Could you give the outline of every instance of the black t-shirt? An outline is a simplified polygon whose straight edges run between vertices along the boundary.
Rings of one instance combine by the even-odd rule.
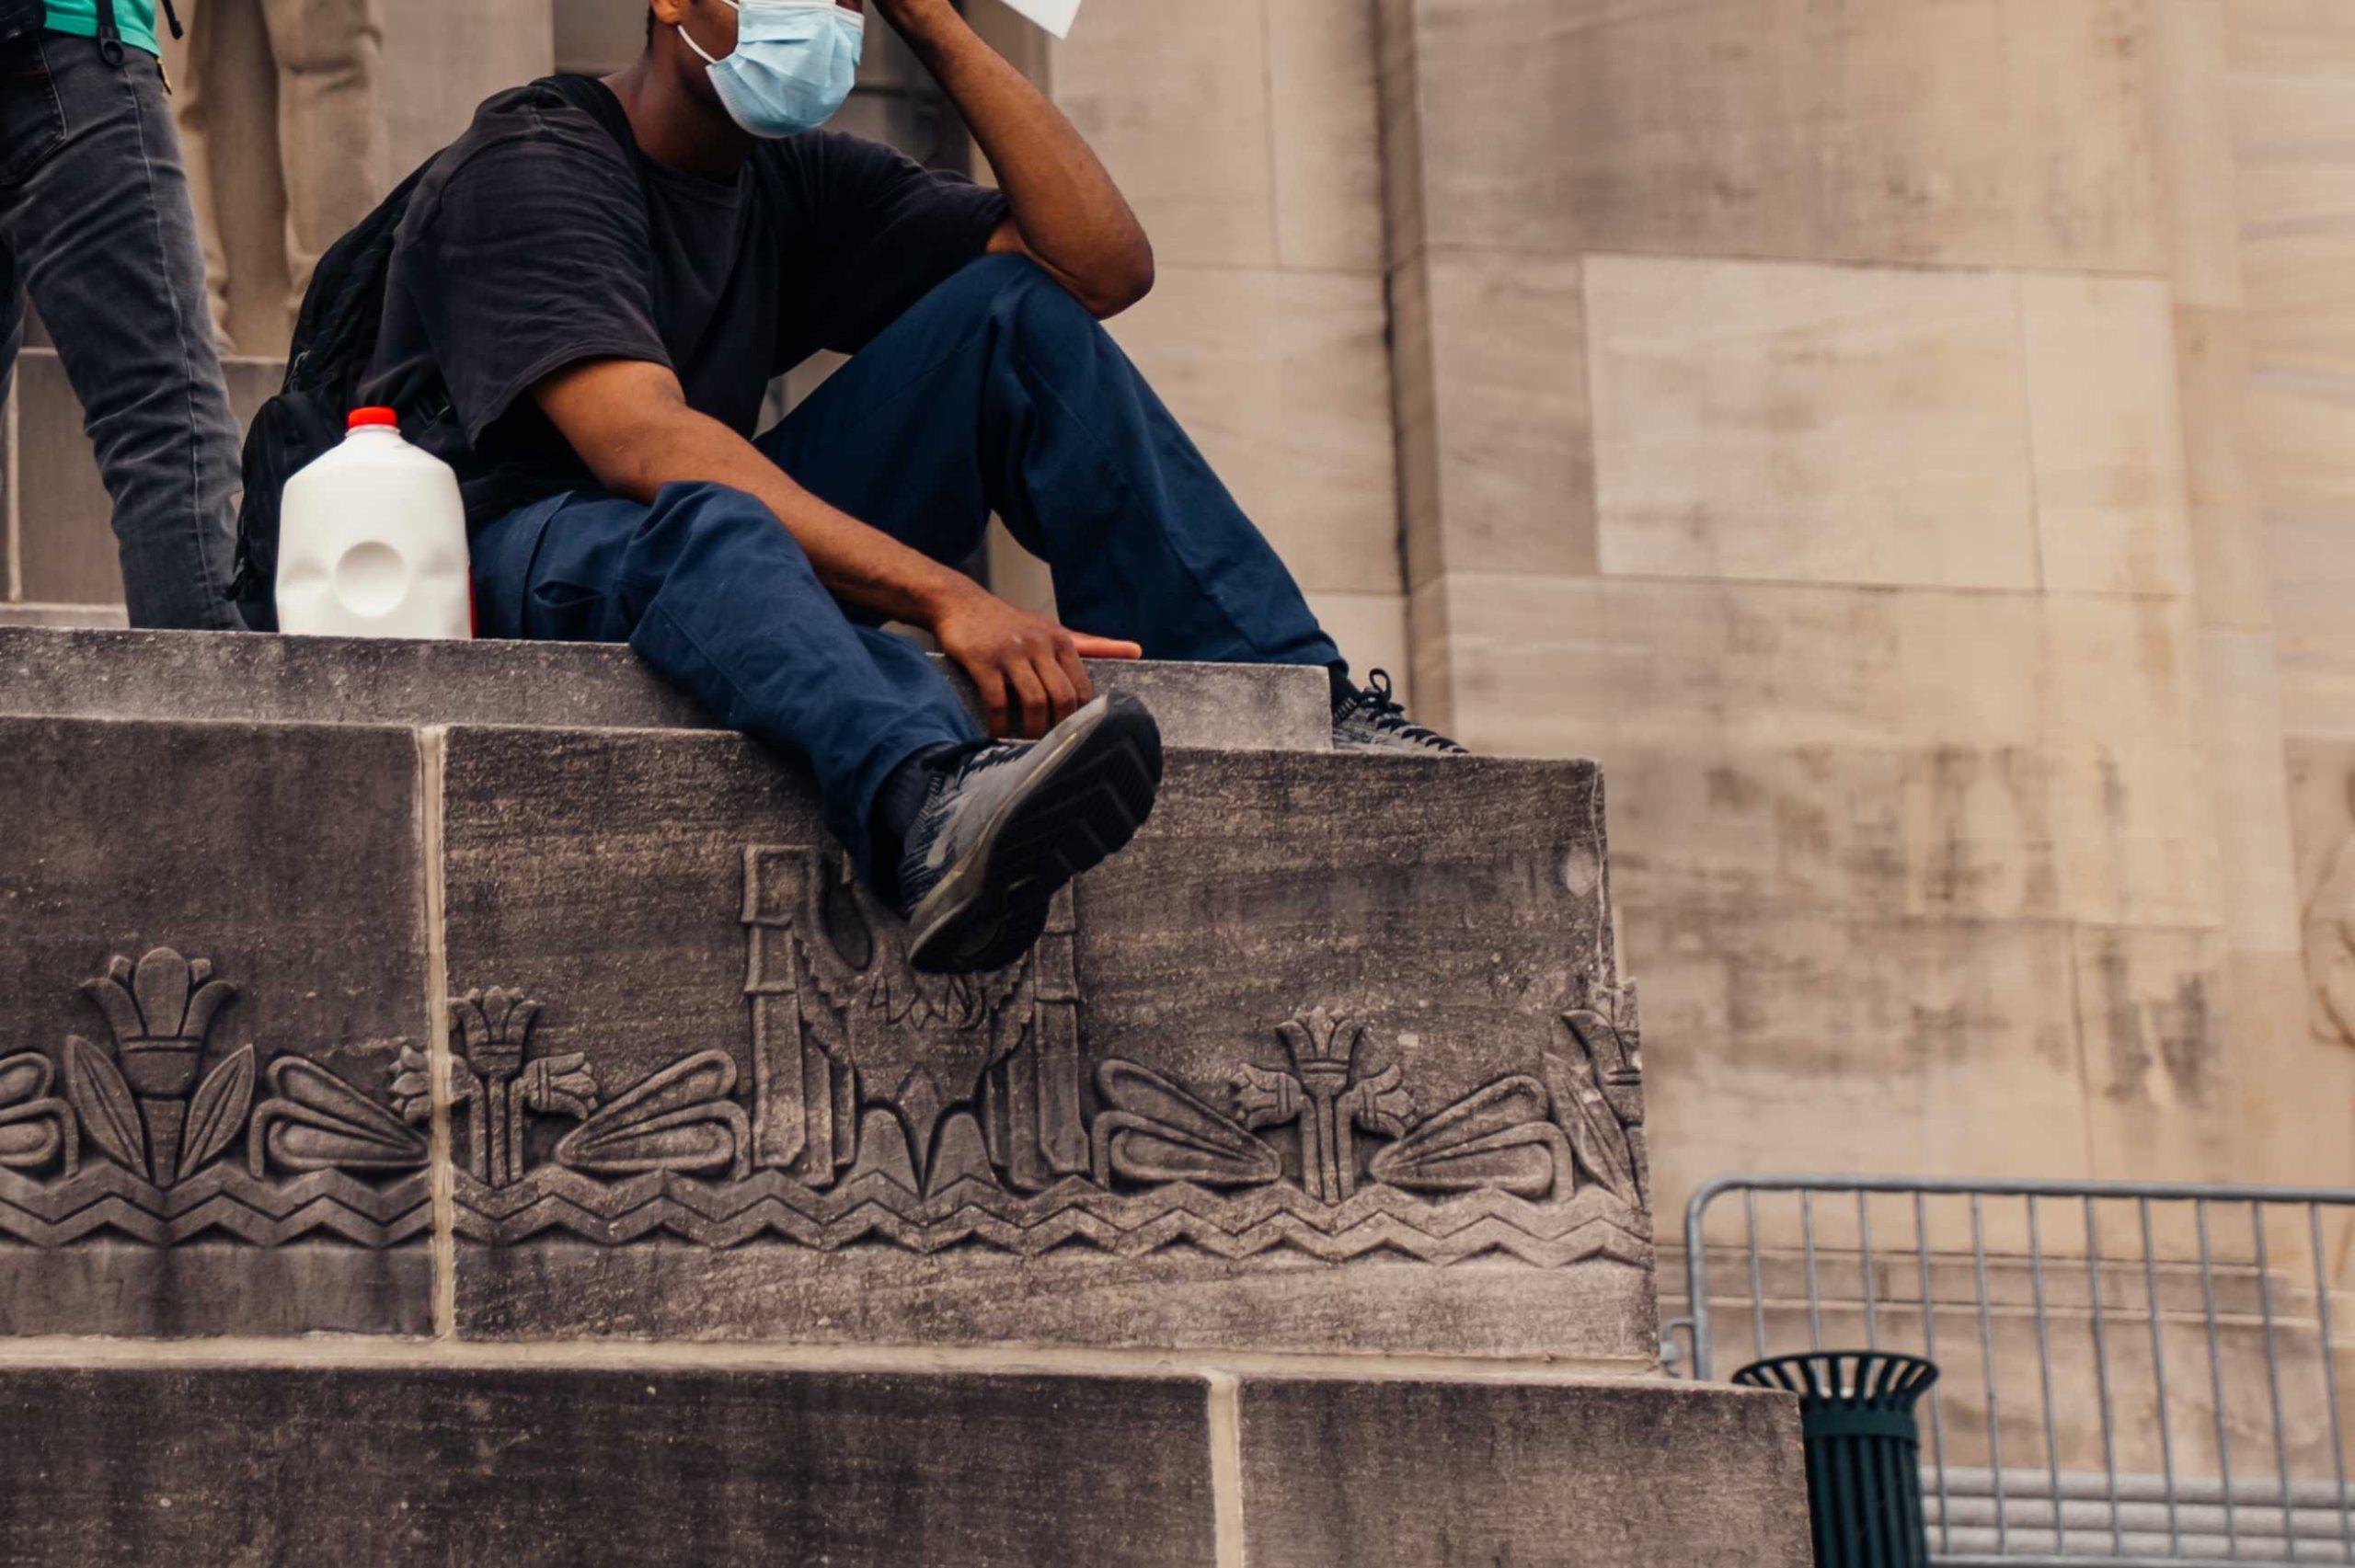
[[[675,371],[691,406],[751,437],[769,383],[821,348],[852,352],[951,272],[979,254],[1007,210],[1001,195],[957,176],[925,170],[890,147],[824,131],[761,144],[733,185],[710,181],[661,166],[638,149],[617,98],[591,77],[554,77],[488,99],[465,135],[439,155],[397,231],[378,345],[364,392],[402,406],[411,438],[454,465],[476,526],[527,502],[597,482],[527,394],[533,384],[570,363],[606,357],[659,362]]]

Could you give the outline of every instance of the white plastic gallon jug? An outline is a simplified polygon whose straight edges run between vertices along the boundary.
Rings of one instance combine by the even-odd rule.
[[[470,568],[463,505],[455,474],[447,464],[402,439],[394,409],[365,406],[350,414],[346,439],[292,475],[282,491],[276,594],[280,627],[292,634],[465,640],[472,635]]]

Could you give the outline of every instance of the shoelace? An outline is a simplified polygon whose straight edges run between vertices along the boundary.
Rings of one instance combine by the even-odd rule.
[[[1415,743],[1453,746],[1445,738],[1408,718],[1400,703],[1396,700],[1392,681],[1386,670],[1376,669],[1368,672],[1366,687],[1359,693],[1358,705],[1377,730],[1397,734]]]

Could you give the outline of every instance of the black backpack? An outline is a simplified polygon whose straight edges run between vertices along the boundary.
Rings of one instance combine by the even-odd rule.
[[[282,488],[295,472],[345,439],[349,411],[358,405],[377,347],[396,238],[417,190],[440,160],[439,153],[407,177],[379,206],[328,249],[316,267],[292,334],[289,367],[281,391],[264,403],[247,430],[242,459],[244,492],[239,512],[234,576],[226,592],[253,631],[276,631],[275,587]],[[405,430],[416,430],[449,414],[446,394],[437,374],[418,384],[371,387],[368,402],[395,408]],[[628,121],[611,95],[589,78],[557,76],[538,83],[590,114],[622,144],[631,145]]]
[[[433,166],[431,160],[409,175],[375,210],[329,248],[316,267],[294,326],[287,372],[281,391],[262,404],[247,433],[242,460],[244,492],[238,516],[235,572],[227,591],[251,630],[276,631],[275,587],[282,491],[293,474],[345,439],[348,413],[356,405],[377,344],[395,238],[418,187]],[[389,402],[406,418],[415,412],[395,393]]]

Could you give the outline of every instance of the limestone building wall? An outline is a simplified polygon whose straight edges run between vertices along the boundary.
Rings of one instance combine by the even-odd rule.
[[[2287,110],[2247,78],[2268,34],[2320,31],[2340,7],[2191,0],[1622,6],[1575,0],[1385,0],[1383,10],[1392,265],[1411,627],[1421,704],[1474,745],[1597,755],[1612,783],[1619,898],[1652,1030],[1663,1211],[1709,1172],[1752,1167],[2348,1181],[2354,1053],[2309,1031],[2283,770],[2283,704],[2344,715],[2276,647],[2283,600],[2314,588],[2263,486],[2279,436],[2249,442],[2250,353],[2296,354],[2321,306],[2283,277],[2287,240],[2241,188],[2292,179],[2248,132]],[[2288,160],[2355,126],[2354,101],[2315,88]],[[2344,412],[2308,393],[2304,483],[2345,443]],[[2350,520],[2311,507],[2299,515],[2325,535]]]
[[[2238,200],[2242,311],[2214,332],[2220,381],[2246,388],[2244,405],[2217,412],[2241,441],[2242,466],[2225,478],[2258,544],[2231,563],[2235,598],[2269,623],[2278,670],[2303,973],[2277,959],[2282,981],[2303,979],[2304,1037],[2336,1059],[2355,1041],[2355,947],[2349,946],[2349,841],[2355,819],[2355,625],[2347,615],[2355,573],[2347,541],[2355,535],[2355,8],[2292,0],[2232,0],[2224,47],[2227,117]],[[2279,1074],[2284,1095],[2253,1098],[2250,1136],[2296,1146],[2304,1134],[2291,1105],[2298,1078],[2293,1067]],[[2326,1091],[2346,1104],[2347,1090],[2325,1078]],[[2294,1033],[2298,1013],[2285,1007],[2282,1033]]]

